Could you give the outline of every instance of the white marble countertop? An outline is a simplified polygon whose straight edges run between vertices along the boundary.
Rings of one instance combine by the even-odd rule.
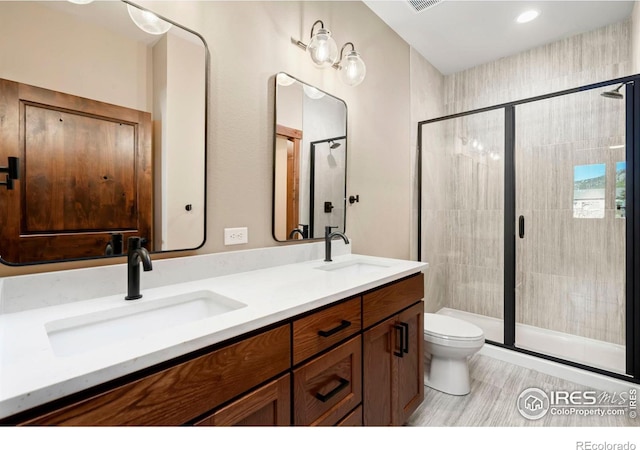
[[[0,418],[11,415],[204,347],[223,341],[379,286],[425,269],[427,263],[349,254],[334,258],[334,263],[326,263],[321,260],[307,261],[143,290],[143,299],[127,302],[121,294],[0,315]],[[120,308],[137,307],[163,298],[201,290],[209,290],[248,305],[234,311],[149,333],[141,337],[122,338],[114,331],[113,340],[69,356],[56,356],[50,342],[46,326],[53,321]],[[348,264],[362,262],[381,266],[369,272],[352,274],[316,269],[331,264]]]

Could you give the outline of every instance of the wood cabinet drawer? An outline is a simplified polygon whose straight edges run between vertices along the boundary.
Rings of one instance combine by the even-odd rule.
[[[360,404],[362,398],[361,337],[357,336],[327,353],[312,360],[294,371],[294,425],[334,425],[351,410]]]
[[[251,389],[262,382],[289,369],[290,361],[290,325],[287,324],[243,340],[138,380],[32,420],[27,424],[53,425],[180,425]]]
[[[290,375],[287,374],[247,394],[195,424],[199,426],[286,426],[291,425],[290,388]]]
[[[363,295],[363,328],[366,328],[390,316],[422,299],[424,295],[424,275],[420,272],[418,275],[410,277],[387,286]]]
[[[360,406],[353,411],[348,415],[336,424],[336,426],[363,426],[363,410],[362,406]]]
[[[293,361],[294,365],[299,363],[360,331],[361,327],[361,297],[359,296],[341,304],[325,309],[297,320],[293,322]]]

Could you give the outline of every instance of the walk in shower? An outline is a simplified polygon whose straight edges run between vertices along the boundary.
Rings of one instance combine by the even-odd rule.
[[[632,76],[421,122],[417,125],[420,162],[420,203],[418,251],[421,260],[429,261],[425,297],[432,312],[455,316],[479,325],[490,343],[621,378],[640,378],[640,307],[634,281],[639,279],[640,261],[635,260],[640,223],[638,202],[637,159],[640,149],[640,100],[639,77]]]

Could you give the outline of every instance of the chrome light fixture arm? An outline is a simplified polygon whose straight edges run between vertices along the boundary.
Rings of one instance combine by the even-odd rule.
[[[346,43],[342,46],[338,59],[337,48],[329,30],[324,28],[324,23],[320,20],[316,20],[311,27],[310,36],[311,40],[308,45],[297,39],[291,37],[291,42],[303,50],[309,53],[315,66],[320,68],[331,67],[339,71],[342,81],[349,86],[355,86],[359,84],[363,81],[366,74],[366,67],[360,55],[355,50],[355,45],[351,42]],[[345,54],[345,50],[349,45],[351,49]],[[315,31],[317,25],[320,25],[319,30]]]

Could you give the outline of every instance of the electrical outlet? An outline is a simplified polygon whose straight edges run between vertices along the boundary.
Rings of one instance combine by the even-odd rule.
[[[232,245],[243,244],[248,243],[248,227],[240,227],[238,228],[224,228],[224,245]]]

